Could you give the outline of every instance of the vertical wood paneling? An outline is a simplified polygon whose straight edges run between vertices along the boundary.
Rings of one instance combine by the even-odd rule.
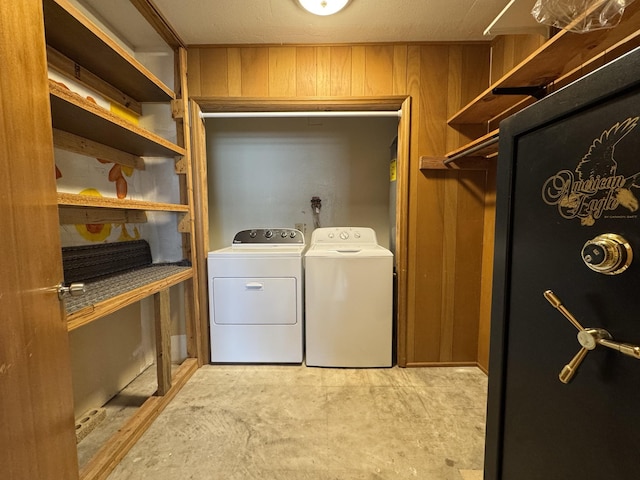
[[[228,92],[229,96],[242,96],[242,64],[240,52],[240,48],[227,48],[227,58],[228,62],[227,66]]]
[[[331,77],[330,82],[330,95],[335,96],[349,96],[351,91],[351,73],[352,75],[351,63],[352,55],[350,47],[331,47],[330,62],[330,73]]]
[[[440,343],[438,360],[442,362],[451,362],[453,357],[454,317],[457,297],[456,286],[457,260],[456,256],[458,248],[458,191],[458,180],[459,174],[456,172],[446,173],[443,181],[444,187],[443,197],[442,252],[443,264],[441,274],[442,289],[441,296],[442,309],[440,321]]]
[[[401,95],[407,93],[407,52],[408,48],[407,45],[395,45],[393,52],[393,76],[392,95]]]
[[[200,63],[201,95],[210,96],[228,96],[227,71],[227,50],[223,48],[207,48],[200,51]]]
[[[296,47],[296,96],[315,96],[317,91],[316,58],[316,47]]]
[[[317,83],[316,90],[318,96],[329,96],[331,91],[331,76],[330,72],[331,66],[331,47],[317,47],[316,58],[316,67]]]
[[[242,96],[246,96],[265,97],[269,96],[269,52],[267,48],[246,47],[240,49],[241,66],[241,90]]]
[[[269,67],[269,96],[275,97],[280,96],[291,97],[296,95],[296,51],[295,47],[268,47]]]
[[[481,134],[482,126],[453,128],[447,126],[446,119],[464,103],[484,89],[489,82],[489,45],[390,45],[294,47],[227,47],[225,68],[228,96],[283,97],[330,96],[334,97],[408,95],[412,97],[409,145],[407,220],[408,227],[406,328],[401,331],[406,349],[399,363],[405,365],[450,362],[474,362],[481,349],[478,339],[478,319],[480,307],[480,291],[481,265],[487,262],[487,251],[483,250],[484,198],[482,172],[422,172],[416,167],[420,155],[440,155],[459,146],[472,136]],[[202,49],[200,53],[200,85],[213,89],[202,77]],[[511,42],[509,58],[514,58],[515,43]]]
[[[355,46],[351,48],[352,52],[352,56],[351,92],[351,96],[364,96],[365,88],[365,75],[366,55],[364,46]]]
[[[393,90],[393,65],[394,47],[390,45],[372,45],[365,47],[365,95],[389,95]]]
[[[201,96],[201,89],[200,56],[201,49],[194,49],[189,52],[187,59],[187,76],[189,92],[193,96]]]
[[[486,173],[482,171],[459,171],[457,184],[458,190],[458,209],[455,215],[457,227],[457,243],[455,255],[456,270],[453,294],[455,298],[453,316],[449,322],[452,326],[452,343],[453,347],[451,361],[458,362],[476,362],[477,356],[479,307],[480,308],[480,288],[482,266],[484,215],[484,193],[486,177]]]
[[[442,298],[444,287],[442,280],[443,267],[444,235],[445,183],[449,172],[429,172],[428,176],[420,173],[416,179],[418,216],[414,225],[416,250],[414,267],[416,272],[416,282],[415,317],[409,320],[414,322],[414,362],[440,362],[441,320],[443,316]],[[420,154],[443,154],[445,147],[445,131],[447,108],[447,99],[443,92],[447,92],[448,46],[422,46],[420,50],[420,91],[419,150]]]

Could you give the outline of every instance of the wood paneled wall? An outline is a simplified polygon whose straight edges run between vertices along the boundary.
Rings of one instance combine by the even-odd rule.
[[[441,155],[486,132],[479,126],[469,126],[456,130],[447,126],[446,119],[489,85],[490,45],[483,43],[470,44],[403,44],[316,46],[213,46],[191,47],[188,51],[189,93],[194,97],[254,97],[276,98],[410,96],[412,100],[411,115],[408,218],[409,246],[406,356],[399,363],[410,365],[445,364],[476,364],[478,352],[478,334],[480,313],[486,173],[465,171],[424,173],[418,169],[420,155]]]

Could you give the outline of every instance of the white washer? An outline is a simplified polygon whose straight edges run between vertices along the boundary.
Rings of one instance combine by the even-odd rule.
[[[305,321],[306,365],[311,366],[340,367],[392,367],[393,289],[393,256],[391,252],[378,244],[374,230],[369,228],[339,227],[335,228],[321,228],[314,230],[305,258],[305,300],[306,310]]]
[[[235,235],[232,246],[208,253],[211,355],[211,363],[303,363],[303,271],[302,262],[305,245],[303,234],[294,228],[244,230]]]

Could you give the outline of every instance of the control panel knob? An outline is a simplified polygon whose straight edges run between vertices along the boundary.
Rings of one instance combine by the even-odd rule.
[[[273,232],[271,230],[267,230],[264,235],[268,239],[273,237]]]
[[[252,238],[256,238],[257,234],[257,232],[255,231],[251,231],[249,235],[251,239]]]
[[[295,238],[297,234],[295,231],[291,231],[289,235],[291,239],[292,238]]]
[[[602,234],[586,242],[582,249],[581,254],[583,260],[587,267],[596,272],[609,275],[613,275],[621,273],[627,269],[631,263],[633,256],[632,250],[630,245],[622,236],[615,234]]]
[[[281,234],[281,238],[285,238],[287,237],[287,233],[286,231],[282,231]]]
[[[349,237],[349,233],[345,231],[342,231],[339,235],[339,237],[343,240],[347,240]]]

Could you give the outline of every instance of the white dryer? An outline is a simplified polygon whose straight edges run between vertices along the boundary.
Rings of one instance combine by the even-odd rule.
[[[210,252],[208,256],[211,356],[211,363],[303,363],[303,254],[305,247],[304,235],[294,228],[244,230],[236,234],[230,247]]]
[[[311,366],[340,367],[392,367],[393,312],[393,256],[391,252],[378,244],[375,231],[369,228],[339,227],[335,228],[320,228],[313,231],[309,248],[305,255],[305,323],[306,365]]]

